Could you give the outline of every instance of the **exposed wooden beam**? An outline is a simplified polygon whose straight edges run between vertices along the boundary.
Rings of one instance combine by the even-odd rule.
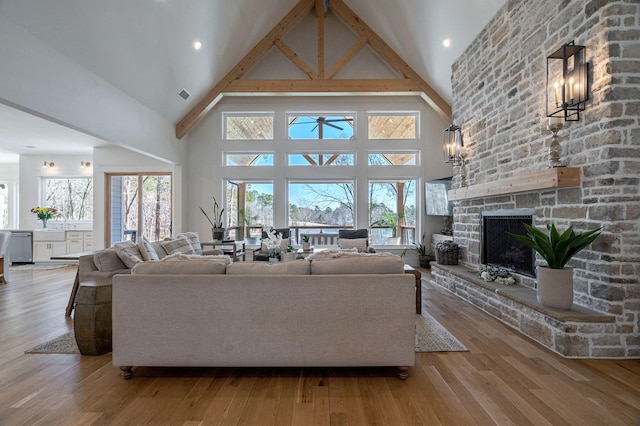
[[[401,75],[412,80],[419,86],[426,96],[425,99],[429,104],[445,121],[452,122],[452,113],[450,105],[432,88],[392,49],[363,21],[341,0],[331,0],[331,11],[334,13],[357,34],[361,37],[367,37],[369,45],[380,55],[385,62],[394,68]]]
[[[287,45],[280,39],[274,41],[275,46],[279,48],[286,57],[293,63],[311,79],[314,80],[318,78],[317,74],[313,70],[305,61],[301,58]]]
[[[364,37],[360,37],[356,43],[333,65],[329,71],[325,73],[325,78],[330,79],[352,59],[367,43],[368,38]]]
[[[240,78],[248,72],[259,60],[263,58],[268,51],[273,45],[275,40],[280,38],[306,16],[311,10],[315,4],[315,0],[300,0],[300,2],[290,10],[288,14],[277,24],[273,28],[241,61],[206,94],[204,98],[179,121],[176,126],[176,137],[180,139],[194,127],[215,104],[214,102],[232,81]]]
[[[317,51],[318,61],[317,74],[320,79],[324,79],[325,63],[325,43],[324,45],[325,37],[325,19],[324,0],[316,0],[317,29]]]
[[[312,165],[318,165],[314,159],[309,155],[307,154],[303,154],[303,158],[304,158]]]
[[[420,87],[413,81],[409,79],[354,79],[350,80],[236,80],[229,83],[224,93],[306,93],[325,92],[329,93],[400,92],[421,92]]]

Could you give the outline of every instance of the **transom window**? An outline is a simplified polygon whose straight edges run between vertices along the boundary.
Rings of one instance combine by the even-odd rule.
[[[354,138],[354,132],[355,118],[354,114],[337,114],[291,114],[287,115],[288,131],[288,138],[294,140],[320,140],[324,139],[343,140],[349,140]]]
[[[418,115],[417,111],[412,113],[402,114],[376,113],[370,113],[368,116],[368,139],[416,139],[418,136],[417,129]]]
[[[274,137],[274,113],[224,113],[224,134],[226,140],[272,140]]]
[[[288,156],[288,164],[291,166],[353,166],[355,163],[355,155],[352,153],[314,153],[294,154],[290,153]]]

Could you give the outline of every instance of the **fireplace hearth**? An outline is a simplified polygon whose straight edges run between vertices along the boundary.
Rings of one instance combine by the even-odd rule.
[[[535,211],[531,210],[500,210],[482,212],[481,255],[482,264],[499,266],[509,269],[517,273],[533,277],[535,276],[535,254],[532,249],[513,238],[508,233],[526,235],[527,231],[523,224],[533,225],[533,220]]]

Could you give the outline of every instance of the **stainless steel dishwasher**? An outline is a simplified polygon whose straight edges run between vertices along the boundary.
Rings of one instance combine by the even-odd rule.
[[[9,260],[13,263],[33,263],[33,235],[32,231],[11,231],[12,234],[9,245]]]

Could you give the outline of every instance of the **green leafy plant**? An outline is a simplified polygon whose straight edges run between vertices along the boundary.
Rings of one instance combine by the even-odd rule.
[[[302,239],[304,243],[308,243],[309,241],[309,236],[305,235],[303,237],[302,235]]]
[[[550,269],[563,269],[573,256],[585,248],[595,240],[600,233],[601,228],[599,228],[579,234],[575,234],[571,225],[562,235],[556,228],[555,225],[547,225],[547,233],[527,224],[523,224],[527,230],[527,236],[508,233],[517,240],[530,247],[542,256]]]
[[[392,235],[391,237],[394,238],[397,236],[397,229],[399,221],[403,216],[394,213],[388,212],[384,212],[381,214],[382,218],[371,224],[374,226],[380,226],[390,228]]]
[[[422,239],[420,243],[415,242],[412,244],[412,248],[417,251],[420,256],[427,256],[431,254],[430,246],[426,245],[425,242],[425,236],[423,233],[422,238]]]
[[[213,216],[214,220],[212,221],[211,219],[202,207],[199,207],[201,211],[209,222],[213,228],[223,228],[223,218],[224,208],[221,209],[214,196],[213,199]]]

